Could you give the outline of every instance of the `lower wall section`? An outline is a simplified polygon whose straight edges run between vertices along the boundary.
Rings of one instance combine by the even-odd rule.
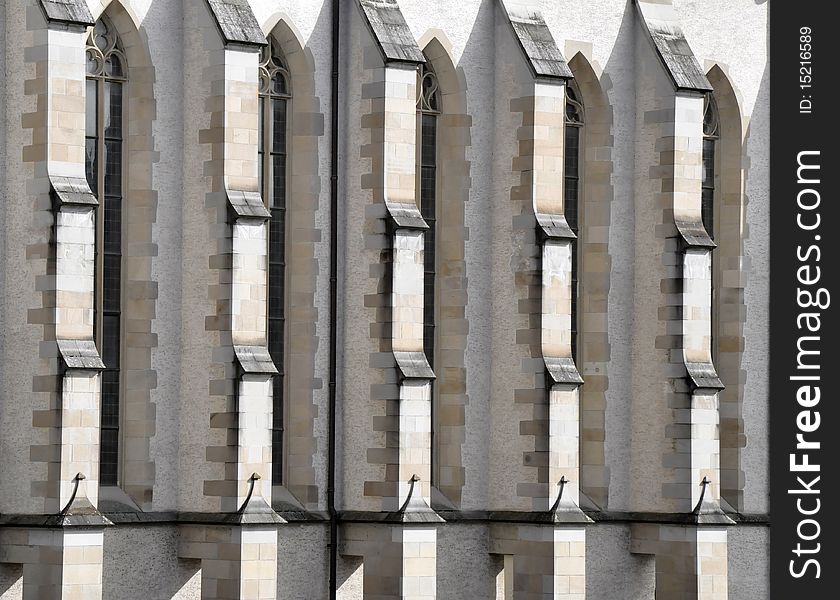
[[[201,561],[177,559],[179,531],[175,524],[121,525],[105,528],[102,598],[124,600],[201,600]],[[491,546],[490,527],[484,522],[451,522],[437,525],[437,600],[505,600],[504,561],[502,556],[490,554]],[[586,527],[586,600],[655,600],[655,560],[653,556],[630,554],[630,524],[601,522]],[[327,523],[291,524],[278,526],[277,600],[326,600],[329,596],[328,583],[329,561]],[[769,527],[742,524],[728,528],[729,600],[750,600],[769,597]],[[362,587],[365,565],[358,557],[338,556],[339,600],[363,600]],[[0,563],[0,600],[18,600],[22,598],[22,569],[17,565]]]
[[[329,530],[327,525],[290,525],[279,527],[278,544],[278,587],[277,600],[320,599],[329,597],[328,581],[329,565],[328,545],[329,541]]]
[[[586,567],[587,599],[592,600],[654,600],[655,588],[655,559],[651,556],[635,555],[630,553],[630,526],[623,524],[603,524],[587,527],[587,562]]]
[[[728,562],[729,600],[755,600],[761,598],[770,598],[770,567],[769,563],[770,549],[770,528],[765,525],[742,525],[729,528],[728,535]]]
[[[146,525],[142,526],[117,526],[108,528],[104,534],[103,599],[148,600],[201,600],[199,561],[177,559],[178,531],[174,525]]]
[[[489,554],[489,542],[488,527],[481,525],[473,525],[453,523],[438,528],[438,558],[437,599],[449,598],[461,600],[484,598],[495,600],[498,576],[503,569],[503,557]]]

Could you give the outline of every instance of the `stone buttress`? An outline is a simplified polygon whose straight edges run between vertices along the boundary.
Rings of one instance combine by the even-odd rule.
[[[387,426],[386,448],[367,455],[385,461],[384,481],[365,482],[365,495],[378,497],[375,513],[366,518],[377,523],[360,523],[350,513],[342,527],[341,554],[363,558],[365,598],[431,599],[436,597],[436,524],[442,520],[430,509],[431,443],[431,387],[434,376],[423,350],[424,264],[423,260],[425,224],[416,201],[416,136],[417,66],[425,61],[395,0],[381,1],[361,0],[352,8],[351,34],[363,62],[362,125],[370,130],[370,142],[363,151],[371,160],[371,173],[366,175],[362,184],[382,211],[380,221],[384,226],[383,248],[380,254],[382,307],[390,310],[389,318],[376,323],[381,328],[381,343],[391,345],[381,358],[395,376],[388,386],[387,413],[374,418]]]
[[[85,37],[94,19],[83,1],[61,2],[43,1],[27,3],[28,60],[34,62],[35,79],[26,82],[37,95],[37,112],[24,117],[37,120],[32,123],[36,181],[46,184],[30,188],[47,190],[52,204],[51,263],[45,283],[53,300],[46,307],[51,314],[46,320],[44,344],[57,345],[54,395],[48,410],[34,410],[32,426],[49,429],[49,444],[30,447],[32,461],[47,463],[47,480],[31,484],[42,514],[20,515],[21,528],[5,528],[0,539],[0,562],[23,565],[23,598],[76,598],[97,599],[102,598],[103,530],[111,522],[97,511],[99,484],[100,373],[104,367],[94,340],[95,229],[97,202],[85,178]]]
[[[590,521],[579,508],[580,454],[580,386],[583,382],[572,354],[572,247],[577,238],[564,218],[564,170],[565,84],[573,77],[540,12],[525,2],[507,1],[499,3],[510,30],[525,59],[520,66],[519,91],[509,105],[512,113],[518,117],[519,152],[512,162],[521,184],[510,192],[526,204],[523,214],[530,213],[538,272],[533,283],[538,286],[539,347],[546,390],[535,390],[534,420],[528,430],[533,432],[535,448],[524,457],[524,464],[536,466],[536,479],[518,484],[517,495],[530,500],[531,522],[491,524],[491,552],[504,556],[505,597],[517,600],[582,600],[585,596],[585,525]]]
[[[665,396],[664,414],[654,415],[655,402],[638,408],[649,413],[650,422],[664,425],[663,437],[649,444],[650,459],[662,465],[660,473],[650,472],[648,478],[661,482],[661,489],[651,492],[654,497],[640,500],[640,507],[670,514],[665,524],[639,523],[632,526],[631,552],[656,555],[656,598],[697,598],[703,600],[727,599],[727,526],[733,522],[720,509],[719,391],[723,388],[712,360],[711,345],[712,297],[711,282],[711,254],[715,246],[703,224],[701,213],[701,191],[704,95],[712,89],[684,37],[671,2],[636,2],[639,25],[636,49],[638,110],[641,114],[641,139],[654,139],[654,149],[638,148],[641,156],[650,156],[649,187],[639,197],[652,199],[653,211],[660,217],[655,228],[656,247],[661,249],[659,323],[656,348],[667,353],[665,376],[669,384]]]
[[[218,365],[218,378],[210,382],[210,414],[205,414],[205,440],[191,440],[205,445],[209,475],[204,479],[202,500],[184,509],[181,518],[178,558],[200,560],[202,599],[275,599],[277,591],[277,525],[285,521],[271,509],[271,475],[272,377],[277,371],[267,351],[267,289],[268,213],[261,196],[258,174],[258,80],[259,50],[267,42],[246,0],[212,0],[188,3],[188,14],[194,26],[196,60],[203,60],[201,85],[210,87],[198,97],[206,97],[205,129],[199,133],[199,143],[210,150],[203,172],[209,185],[204,202],[215,219],[209,230],[215,250],[211,250],[209,296],[215,299],[216,312],[206,320],[206,327],[214,336],[213,358]]]

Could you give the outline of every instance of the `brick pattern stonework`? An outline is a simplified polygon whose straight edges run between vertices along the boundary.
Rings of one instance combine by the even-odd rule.
[[[732,35],[740,26],[765,31],[767,4],[742,2],[719,12],[703,3],[600,0],[583,5],[519,0],[437,2],[432,12],[422,0],[355,0],[339,3],[338,107],[331,106],[331,4],[324,0],[8,0],[0,5],[0,115],[0,473],[0,599],[234,599],[327,598],[331,553],[335,549],[340,600],[536,599],[738,600],[769,595],[766,463],[767,91],[762,40]],[[96,339],[97,231],[102,211],[85,183],[85,23],[49,21],[51,9],[112,22],[124,51],[119,488],[99,486],[101,361]],[[288,67],[283,432],[283,481],[272,481],[273,365],[266,346],[268,216],[258,181],[259,47],[270,35]],[[435,357],[424,356],[426,225],[419,210],[417,68],[424,60],[439,82],[435,225]],[[577,239],[564,220],[565,104],[571,86],[583,103]],[[703,95],[713,91],[721,117],[716,157],[714,246],[700,219]],[[577,328],[572,328],[572,250],[578,248]],[[669,56],[669,31],[698,55]],[[337,402],[334,441],[328,437],[332,392]],[[332,546],[329,499],[335,499],[337,544]],[[335,480],[329,481],[331,440],[336,445]],[[337,215],[331,212],[331,183],[337,186]],[[676,58],[692,72],[673,73]],[[328,121],[336,108],[338,132]]]
[[[178,554],[185,559],[200,560],[201,570],[201,600],[274,600],[277,596],[277,530],[273,527],[227,527],[185,526],[180,528]]]
[[[612,262],[610,251],[610,226],[616,200],[613,193],[612,178],[613,116],[610,104],[593,66],[581,52],[576,52],[568,62],[580,93],[584,109],[582,164],[582,184],[579,211],[579,277],[578,310],[580,317],[578,332],[578,368],[585,384],[580,387],[580,488],[600,507],[608,507],[610,473],[606,458],[606,408],[611,348],[608,330],[608,308]]]
[[[717,233],[716,238],[717,247],[713,252],[713,284],[716,289],[712,309],[717,318],[712,332],[716,354],[715,366],[725,387],[719,394],[720,420],[721,470],[720,475],[721,495],[735,510],[743,510],[745,480],[741,458],[742,450],[747,444],[743,411],[744,389],[747,375],[742,363],[745,346],[745,327],[747,316],[745,301],[746,281],[750,266],[744,251],[744,245],[749,233],[746,218],[746,203],[744,195],[744,168],[742,164],[744,123],[738,99],[726,73],[716,65],[706,75],[712,85],[719,116],[719,138],[717,142],[717,170],[715,208]]]
[[[288,343],[285,375],[287,404],[284,456],[286,455],[285,486],[307,509],[316,510],[325,507],[326,481],[325,473],[317,465],[326,445],[323,435],[316,428],[316,422],[324,420],[326,393],[323,377],[316,365],[319,353],[323,356],[327,345],[322,339],[325,330],[323,314],[317,301],[318,292],[325,286],[326,275],[322,250],[326,237],[326,229],[318,213],[325,211],[319,197],[328,186],[322,186],[321,160],[319,146],[325,133],[325,114],[316,90],[314,58],[311,49],[307,48],[284,20],[272,27],[271,33],[281,48],[289,68],[293,93],[289,118],[290,146],[293,150],[289,158],[287,204],[289,225],[287,230],[288,292],[287,313]]]
[[[711,89],[702,71],[692,80],[700,89],[680,89],[680,77],[668,70],[668,57],[656,56],[664,50],[655,43],[637,54],[644,74],[640,84],[647,87],[640,100],[644,106],[642,130],[654,140],[652,165],[649,170],[648,191],[655,207],[654,214],[662,215],[652,238],[661,257],[656,349],[667,352],[668,366],[664,373],[670,382],[664,398],[667,408],[662,442],[661,483],[659,494],[651,494],[647,505],[662,510],[692,515],[696,524],[684,526],[658,525],[633,525],[633,552],[656,555],[657,597],[713,599],[727,598],[726,569],[726,530],[702,522],[704,513],[721,513],[714,521],[721,526],[731,522],[719,510],[720,482],[719,392],[721,386],[712,357],[712,288],[711,253],[714,245],[701,220],[701,196],[704,92]],[[638,8],[646,33],[655,39],[665,22],[673,35],[682,36],[670,2],[657,4],[639,3]]]
[[[504,599],[525,600],[584,600],[586,596],[586,570],[585,561],[586,539],[585,531],[581,528],[508,524],[491,526],[492,543],[491,553],[504,556],[503,578],[504,582]]]
[[[438,303],[435,380],[433,393],[434,415],[433,483],[451,503],[460,507],[466,475],[463,457],[463,447],[466,437],[465,423],[468,404],[466,357],[469,329],[466,311],[468,300],[468,282],[465,249],[469,239],[469,230],[465,222],[466,205],[470,195],[470,163],[467,157],[471,144],[472,117],[467,114],[466,85],[463,74],[456,69],[449,54],[438,39],[434,38],[423,47],[424,55],[437,77],[441,90],[441,113],[439,117],[438,138],[439,192],[440,196],[437,247],[438,266],[437,271]]]
[[[121,487],[138,506],[147,509],[152,506],[155,477],[155,464],[151,455],[151,445],[156,433],[156,405],[153,393],[158,384],[157,365],[153,364],[153,354],[158,345],[157,325],[155,321],[158,315],[158,284],[155,272],[158,245],[154,239],[157,225],[158,195],[154,185],[153,169],[160,160],[153,133],[153,123],[156,117],[155,70],[149,55],[147,40],[123,6],[112,1],[107,13],[121,40],[128,65],[128,96],[126,100],[127,131],[125,150],[126,166],[123,240],[124,270],[123,301],[125,321],[121,372],[123,376]]]

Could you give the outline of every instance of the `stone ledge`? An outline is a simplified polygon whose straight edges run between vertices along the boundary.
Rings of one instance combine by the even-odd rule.
[[[94,25],[94,19],[85,0],[40,0],[40,5],[49,23],[59,23],[86,27]]]
[[[579,373],[571,357],[548,357],[544,356],[543,359],[551,379],[551,384],[561,384],[580,385],[585,382]]]
[[[207,0],[212,14],[226,43],[232,43],[248,45],[264,46],[268,43],[247,0]]]
[[[541,234],[546,238],[551,239],[568,239],[572,240],[577,239],[577,235],[571,229],[566,220],[564,215],[549,214],[538,212],[534,214]]]
[[[713,89],[689,45],[681,28],[675,11],[670,0],[657,2],[641,0],[635,0],[642,25],[653,44],[655,50],[677,90],[704,92],[712,91]]]
[[[422,217],[419,208],[414,204],[398,203],[389,201],[386,197],[385,204],[391,220],[392,227],[407,229],[419,229],[424,230],[429,228],[428,225]]]
[[[271,358],[267,347],[261,346],[254,346],[234,345],[234,351],[238,364],[244,373],[253,374],[275,374],[279,372]]]
[[[112,521],[104,514],[97,512],[92,512],[88,514],[59,514],[47,515],[9,514],[0,516],[0,527],[54,528],[97,528],[114,525]]]
[[[371,33],[376,41],[386,63],[392,62],[425,63],[425,58],[407,24],[396,0],[359,0],[358,3],[365,21],[368,25]]]
[[[680,235],[685,248],[707,248],[712,249],[718,246],[711,238],[700,221],[688,221],[675,219],[675,224]]]
[[[436,377],[423,352],[418,352],[394,351],[393,353],[403,379],[435,379]]]
[[[198,524],[230,524],[225,518],[229,513],[180,513],[171,511],[121,513],[104,511],[101,516],[108,521],[107,525],[175,525],[194,522]],[[468,522],[483,523],[503,522],[508,523],[551,523],[549,512],[458,510],[437,509],[438,516],[446,523]],[[690,524],[691,515],[683,513],[628,512],[614,511],[591,511],[584,508],[584,513],[592,520],[595,527],[599,523],[620,523],[624,524],[641,523]],[[50,527],[57,515],[33,515],[7,514],[0,516],[0,527]],[[287,512],[278,510],[278,515],[289,523],[319,525],[329,524],[329,514],[323,511]],[[370,511],[344,511],[337,514],[338,522],[385,523],[388,516],[395,514]],[[769,514],[725,512],[734,526],[771,526],[771,518]],[[81,525],[67,525],[71,527],[81,527]]]
[[[178,513],[176,523],[181,524],[241,525],[285,524],[286,520],[276,513],[272,511],[249,512],[226,513],[214,513],[186,512]]]
[[[572,79],[573,75],[554,39],[542,15],[539,11],[521,6],[516,6],[516,3],[504,0],[500,0],[503,9],[506,13],[516,38],[535,76],[540,79],[546,79],[563,80]]]
[[[68,205],[79,205],[98,206],[99,202],[91,191],[86,179],[80,177],[52,176],[50,178],[54,206],[57,208]]]
[[[713,364],[709,363],[687,362],[685,364],[690,379],[695,389],[721,390],[725,388],[719,377]]]
[[[268,209],[267,209],[259,192],[251,191],[232,190],[228,189],[226,192],[229,206],[235,218],[251,218],[263,220],[267,220],[272,216]]]
[[[100,356],[93,340],[56,340],[60,356],[66,369],[89,370],[101,371],[106,368]]]
[[[399,511],[387,512],[363,511],[346,511],[339,513],[338,522],[357,523],[381,523],[385,524],[406,523],[442,523],[446,521],[442,516],[434,512],[428,513],[424,512],[416,513],[408,512],[404,513]]]

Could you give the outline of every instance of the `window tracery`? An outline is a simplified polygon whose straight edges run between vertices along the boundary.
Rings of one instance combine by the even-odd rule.
[[[127,63],[118,34],[112,23],[103,15],[89,31],[86,48],[86,140],[85,145],[86,173],[89,186],[99,202],[96,219],[96,279],[94,329],[105,367],[101,375],[100,480],[101,485],[119,485],[119,471],[121,392],[122,251],[123,195],[124,89],[127,79]]]

